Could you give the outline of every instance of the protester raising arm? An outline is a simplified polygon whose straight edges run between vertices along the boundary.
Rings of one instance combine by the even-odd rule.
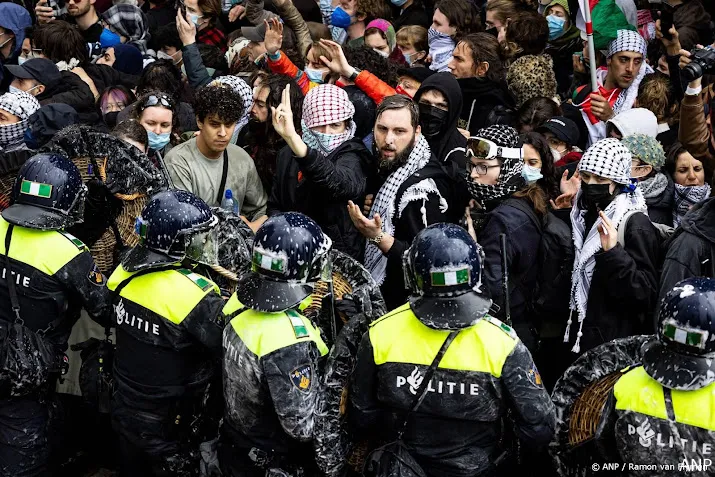
[[[212,79],[205,67],[196,43],[196,25],[188,18],[184,18],[179,10],[176,16],[176,25],[182,44],[182,56],[187,78],[190,86],[195,90],[209,83]]]
[[[350,65],[347,60],[341,46],[333,41],[325,40],[320,40],[320,44],[330,52],[333,59],[331,60],[323,56],[320,59],[331,71],[350,81],[354,81],[355,85],[365,92],[376,104],[380,104],[385,97],[396,94],[396,90],[370,72],[365,70],[360,71]]]
[[[268,59],[267,63],[272,72],[278,74],[282,74],[294,79],[300,87],[303,94],[307,94],[308,91],[317,84],[310,81],[305,73],[296,67],[294,63],[284,54],[280,50],[282,46],[283,38],[283,24],[276,18],[272,18],[268,21],[263,21],[266,29],[264,42]]]

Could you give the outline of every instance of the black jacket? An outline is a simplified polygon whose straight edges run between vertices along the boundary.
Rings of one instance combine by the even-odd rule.
[[[287,146],[279,151],[274,182],[268,201],[267,215],[271,216],[282,212],[295,211],[303,213],[314,219],[333,242],[333,247],[362,262],[364,255],[365,240],[353,225],[347,210],[348,199],[362,206],[366,192],[367,177],[376,169],[375,160],[359,139],[352,139],[342,144],[327,157],[310,148],[306,158],[297,158]]]
[[[501,106],[507,109],[513,109],[516,105],[513,97],[509,92],[505,84],[501,83],[497,83],[485,78],[478,78],[466,78],[457,80],[461,89],[463,100],[463,107],[459,119],[458,126],[468,130],[472,136],[480,129],[490,125],[489,116],[497,106]]]
[[[657,197],[646,198],[646,203],[649,217],[653,223],[663,224],[673,227],[674,196],[674,185],[673,181],[668,174],[665,174],[668,180],[668,184],[663,192]]]
[[[530,350],[535,350],[535,338],[530,329],[532,324],[529,319],[527,309],[529,293],[533,288],[537,279],[538,269],[538,253],[541,240],[540,228],[527,213],[519,208],[515,201],[519,201],[525,207],[533,208],[532,204],[525,199],[511,199],[504,202],[488,214],[488,220],[477,236],[485,254],[484,271],[484,282],[493,300],[501,309],[495,316],[500,319],[504,319],[503,273],[501,259],[500,234],[506,234],[506,249],[510,295],[510,312],[513,325],[521,339]]]
[[[43,105],[54,103],[63,103],[73,107],[78,114],[81,122],[85,124],[96,124],[100,119],[99,115],[92,92],[85,82],[77,75],[69,71],[61,71],[61,81],[51,85],[47,85],[47,89],[42,94],[37,96],[38,101]]]
[[[105,88],[112,86],[121,85],[131,89],[136,88],[139,78],[139,77],[123,73],[109,66],[100,64],[89,64],[82,65],[87,74],[93,81],[100,95]]]
[[[625,236],[625,248],[618,244],[609,251],[601,251],[595,254],[596,264],[589,290],[587,311],[583,327],[583,336],[580,343],[581,353],[608,341],[637,334],[650,334],[655,332],[650,316],[656,306],[657,290],[657,266],[659,262],[660,250],[659,234],[645,214],[633,214],[628,221]],[[570,331],[571,343],[575,341],[579,325],[574,312]]]
[[[715,206],[715,198],[710,198],[694,206],[683,218],[680,225],[668,247],[664,262],[660,283],[659,301],[680,281],[694,276],[715,277]]]
[[[402,259],[404,251],[408,249],[416,235],[427,226],[441,222],[459,223],[469,202],[470,197],[465,180],[451,171],[457,167],[451,163],[445,164],[440,163],[433,157],[424,168],[416,172],[402,183],[396,194],[393,222],[395,227],[394,242],[387,254],[386,276],[381,289],[388,310],[397,307],[406,301],[408,292],[405,288]],[[415,196],[400,214],[398,207],[404,195],[411,187],[427,179],[433,179],[440,194],[431,193]],[[444,202],[448,207],[443,210]]]
[[[566,97],[572,83],[573,71],[573,54],[583,50],[583,41],[578,35],[568,40],[564,40],[560,38],[553,42],[548,44],[545,53],[549,55],[553,59],[555,76],[557,83],[557,91],[562,97]]]
[[[466,147],[466,139],[457,129],[459,119],[463,109],[463,99],[461,90],[459,84],[454,76],[450,73],[437,73],[432,75],[423,82],[414,97],[414,102],[419,103],[420,98],[425,91],[432,90],[436,90],[442,93],[446,97],[449,109],[447,119],[439,134],[431,138],[427,138],[432,154],[440,161],[444,161],[450,151],[458,147]],[[458,156],[458,165],[466,167],[466,157],[462,154]]]
[[[425,28],[429,28],[432,22],[432,17],[427,12],[421,2],[414,2],[413,4],[405,9],[397,16],[393,19],[393,25],[396,33],[403,26],[416,25],[422,26]]]

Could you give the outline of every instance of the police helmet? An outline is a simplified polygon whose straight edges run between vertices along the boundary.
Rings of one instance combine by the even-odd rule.
[[[236,296],[241,303],[252,309],[265,312],[279,312],[292,308],[300,303],[313,292],[315,282],[319,280],[329,261],[329,253],[332,243],[313,220],[302,214],[290,212],[273,216],[262,225],[255,235],[251,256],[251,271],[239,281],[236,290]]]
[[[7,222],[27,228],[43,230],[61,230],[83,221],[84,205],[87,189],[76,166],[65,156],[52,153],[36,154],[23,164],[16,179],[12,194],[12,205],[2,212],[2,216]]]
[[[715,382],[715,279],[697,277],[680,281],[662,300],[659,313],[659,324],[657,337],[645,343],[642,349],[644,370],[654,379],[665,387],[676,390],[696,390]]]
[[[186,191],[180,190],[169,190],[154,195],[142,211],[141,216],[137,218],[135,229],[141,240],[122,260],[123,267],[130,272],[174,263],[187,258],[199,261],[200,257],[191,255],[193,250],[199,253],[211,230],[219,222],[210,207],[201,199]]]
[[[491,305],[491,300],[483,290],[482,278],[484,254],[481,248],[469,235],[465,229],[454,224],[438,223],[430,226],[420,232],[403,256],[403,266],[406,284],[411,291],[410,304],[415,315],[427,326],[437,329],[461,329],[472,325],[485,316]]]

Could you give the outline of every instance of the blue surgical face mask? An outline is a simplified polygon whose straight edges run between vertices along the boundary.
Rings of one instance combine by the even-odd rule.
[[[199,19],[204,17],[197,14],[190,14],[190,19],[194,25],[198,28],[200,25]]]
[[[554,40],[559,38],[564,35],[565,31],[564,30],[565,23],[565,19],[554,15],[550,15],[546,17],[549,28],[549,40]]]
[[[169,142],[170,137],[170,133],[165,133],[157,134],[152,131],[147,131],[148,137],[149,148],[155,151],[163,149]]]
[[[18,65],[21,66],[30,58],[26,58],[22,56],[19,56],[18,59]]]
[[[531,184],[543,178],[540,167],[539,169],[524,163],[522,171],[522,176],[527,183]]]
[[[306,67],[304,71],[311,82],[317,83],[320,84],[324,83],[324,79],[323,78],[324,72],[320,70],[316,69],[308,68]]]
[[[22,92],[24,91],[20,89],[11,85],[10,84],[8,91],[10,93],[17,93]]]
[[[352,23],[352,17],[344,10],[338,6],[333,12],[331,16],[331,25],[340,28],[345,28],[349,27]]]
[[[408,0],[391,0],[391,3],[397,7],[400,7],[404,5],[407,1]]]
[[[121,44],[121,36],[105,28],[102,32],[100,36],[100,44],[102,48],[106,48],[115,46]]]

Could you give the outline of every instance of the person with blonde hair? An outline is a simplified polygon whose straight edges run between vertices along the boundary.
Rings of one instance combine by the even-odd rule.
[[[426,66],[426,58],[429,51],[427,29],[419,25],[409,25],[398,29],[396,38],[398,47],[401,51],[405,60],[410,67],[415,66]]]

